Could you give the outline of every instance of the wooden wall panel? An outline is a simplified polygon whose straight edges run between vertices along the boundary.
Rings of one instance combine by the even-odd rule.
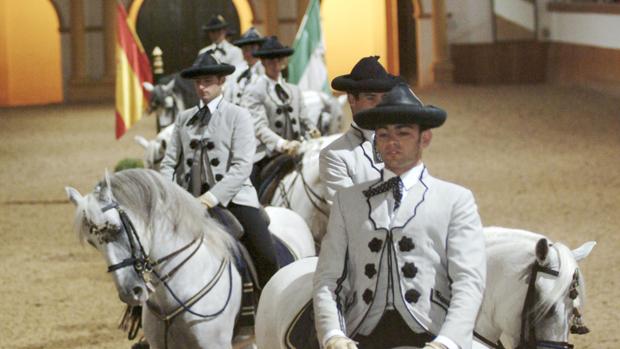
[[[564,84],[587,84],[591,82],[596,83],[600,82],[616,84],[620,85],[620,50],[589,46],[561,43],[551,43],[549,47],[548,81]]]

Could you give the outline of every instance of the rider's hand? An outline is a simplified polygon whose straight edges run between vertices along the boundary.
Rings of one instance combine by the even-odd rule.
[[[293,140],[289,140],[291,141],[286,141],[282,147],[283,152],[284,152],[291,156],[295,156],[299,154],[299,151],[301,144],[299,141]]]
[[[308,136],[311,138],[317,138],[321,137],[321,133],[317,128],[313,128],[308,131]]]
[[[325,346],[325,349],[356,349],[358,348],[355,342],[352,340],[346,337],[336,335],[336,336],[331,337],[327,342]]]
[[[426,343],[425,347],[422,349],[447,349],[447,347],[439,342],[434,341],[432,342]]]
[[[210,209],[218,205],[218,201],[213,194],[209,193],[211,192],[207,192],[205,193],[199,197],[200,203],[208,209]]]

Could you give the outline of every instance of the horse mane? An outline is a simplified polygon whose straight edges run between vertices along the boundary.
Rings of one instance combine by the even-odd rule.
[[[157,172],[149,169],[130,169],[115,173],[109,177],[110,186],[113,197],[124,210],[128,211],[143,223],[145,232],[152,234],[154,231],[161,230],[162,221],[167,222],[164,226],[170,227],[172,233],[185,234],[192,238],[197,238],[204,236],[206,245],[215,253],[221,256],[230,256],[235,247],[234,238],[229,234],[213,219],[207,215],[205,209],[198,200],[174,183],[166,179]],[[108,185],[103,181],[98,185],[100,193]]]
[[[565,297],[572,283],[574,273],[578,265],[570,249],[562,243],[557,242],[553,242],[546,236],[524,230],[503,228],[499,227],[490,227],[485,229],[485,234],[487,241],[487,246],[491,245],[505,248],[505,252],[511,254],[520,253],[522,254],[520,262],[513,266],[522,280],[528,280],[533,266],[536,260],[535,251],[536,243],[542,238],[547,239],[550,243],[551,250],[555,250],[557,255],[557,260],[552,261],[550,268],[559,272],[553,287],[548,293],[537,292],[538,296],[535,304],[531,310],[535,323],[541,320],[553,305]],[[585,282],[580,272],[579,274],[579,286],[578,290],[581,303],[583,305],[585,301]]]

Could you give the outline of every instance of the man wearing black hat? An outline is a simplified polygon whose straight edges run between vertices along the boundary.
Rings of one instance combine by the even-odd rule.
[[[252,54],[259,49],[261,45],[265,40],[256,29],[252,27],[242,35],[240,39],[233,42],[233,44],[241,48],[245,62],[242,66],[238,67],[239,74],[232,76],[232,80],[228,82],[224,94],[224,98],[236,105],[240,105],[243,96],[247,87],[256,81],[260,75],[263,75],[265,71],[263,66],[259,59]]]
[[[399,84],[386,94],[376,107],[358,113],[353,117],[359,127],[376,131],[376,146],[385,164],[381,178],[343,189],[336,194],[314,277],[314,309],[318,338],[326,349],[350,349],[358,347],[368,349],[407,346],[429,349],[471,349],[474,324],[483,296],[486,273],[486,264],[484,239],[480,220],[472,193],[463,187],[431,177],[421,159],[432,138],[431,129],[444,123],[447,114],[439,108],[423,105],[406,84]]]
[[[213,16],[202,28],[204,32],[206,32],[211,42],[211,44],[201,49],[198,54],[201,54],[207,52],[213,55],[219,62],[229,64],[237,67],[243,64],[243,57],[241,49],[233,45],[226,40],[227,30],[229,25],[222,15],[217,14]]]
[[[245,232],[242,241],[254,258],[259,276],[259,282],[262,287],[278,269],[275,252],[267,225],[260,214],[257,194],[249,179],[252,167],[256,143],[253,128],[253,121],[248,111],[230,103],[223,99],[221,92],[226,76],[232,73],[235,68],[228,64],[220,63],[211,55],[206,53],[199,56],[193,65],[180,73],[183,78],[193,79],[197,94],[200,99],[199,105],[181,112],[177,117],[172,137],[161,164],[160,173],[174,181],[194,195],[208,208],[220,205],[227,208],[240,222]]]
[[[319,173],[321,180],[327,185],[327,195],[330,200],[337,190],[370,180],[379,178],[384,163],[378,157],[374,148],[374,131],[361,129],[356,123],[352,122],[351,126],[347,132],[322,150],[320,154]],[[350,74],[340,76],[335,78],[331,85],[334,90],[347,92],[348,101],[353,115],[363,110],[374,107],[380,101],[383,94],[391,89],[399,79],[387,73],[378,60],[379,56],[369,56],[361,59],[353,68]]]
[[[283,46],[276,37],[272,36],[265,41],[259,50],[254,52],[254,56],[260,59],[265,69],[265,75],[260,76],[257,81],[247,89],[247,93],[242,98],[242,106],[246,107],[255,119],[255,130],[259,145],[257,149],[257,158],[271,157],[275,153],[281,153],[285,152],[291,155],[297,155],[301,139],[307,131],[311,137],[320,136],[320,132],[312,124],[307,115],[301,91],[297,86],[285,82],[281,73],[286,58],[294,53],[293,49]]]

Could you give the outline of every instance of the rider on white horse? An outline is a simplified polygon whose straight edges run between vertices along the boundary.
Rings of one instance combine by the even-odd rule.
[[[259,58],[265,68],[265,75],[260,76],[257,81],[248,88],[242,99],[242,106],[248,109],[254,118],[256,137],[259,142],[257,149],[257,169],[269,161],[270,158],[280,153],[287,153],[292,156],[297,155],[300,145],[300,141],[307,131],[312,138],[320,136],[318,129],[312,125],[307,115],[305,105],[301,91],[297,86],[285,82],[281,74],[285,58],[293,54],[294,50],[281,44],[276,37],[272,36],[266,39],[261,48],[252,54]]]
[[[180,73],[182,77],[194,80],[195,88],[201,100],[200,104],[179,114],[175,122],[175,126],[171,140],[161,164],[160,173],[177,183],[197,197],[208,208],[219,206],[225,207],[239,220],[245,231],[242,241],[255,260],[261,288],[278,269],[276,256],[267,224],[260,214],[257,194],[249,179],[252,167],[255,148],[255,139],[252,119],[248,111],[223,99],[221,92],[226,76],[232,73],[235,68],[231,65],[220,63],[210,54],[206,53],[199,56],[193,65]]]
[[[374,131],[362,129],[353,121],[351,126],[346,133],[322,150],[320,154],[320,177],[327,187],[328,199],[331,199],[337,190],[378,178],[380,177],[383,164],[373,149]],[[350,74],[337,77],[331,83],[333,89],[346,92],[353,116],[363,110],[376,106],[385,92],[389,91],[397,82],[398,78],[388,74],[378,60],[378,56],[364,57],[354,66]]]
[[[211,17],[209,21],[201,29],[206,32],[211,42],[211,44],[201,49],[197,55],[200,55],[206,52],[211,54],[220,62],[232,65],[236,67],[243,64],[243,56],[240,48],[232,44],[226,40],[227,32],[230,24],[225,20],[223,16],[218,14]]]
[[[232,75],[226,86],[224,93],[224,98],[234,104],[241,105],[241,100],[247,88],[256,81],[259,77],[265,73],[265,69],[259,59],[252,54],[259,49],[261,45],[265,40],[253,26],[247,31],[237,40],[232,43],[242,49],[245,64],[238,67],[239,72]]]
[[[341,190],[335,195],[327,232],[322,242],[318,265],[314,278],[314,308],[318,339],[326,349],[356,349],[356,340],[363,349],[409,346],[431,348],[470,349],[475,321],[483,298],[486,273],[484,237],[476,204],[470,190],[432,177],[421,160],[422,152],[430,143],[432,136],[431,129],[442,125],[447,117],[445,111],[432,106],[423,105],[406,84],[400,83],[384,96],[381,104],[353,116],[358,126],[376,131],[376,146],[385,164],[381,179],[367,182]]]

